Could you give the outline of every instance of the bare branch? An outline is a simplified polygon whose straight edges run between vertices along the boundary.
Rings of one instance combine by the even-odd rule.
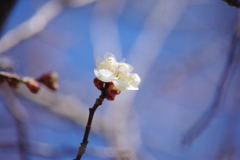
[[[178,20],[182,12],[186,6],[188,2],[187,0],[181,2],[181,4],[177,3],[177,1],[158,1],[154,6],[153,10],[149,15],[144,25],[143,31],[141,32],[132,49],[127,59],[135,68],[135,70],[140,76],[143,82],[146,77],[148,72],[156,57],[160,52],[161,46],[168,35]],[[136,92],[123,92],[115,101],[114,106],[110,106],[107,111],[105,118],[106,118],[105,123],[109,123],[111,118],[111,124],[115,123],[116,124],[112,134],[107,137],[111,144],[116,148],[122,148],[134,151],[128,159],[132,160],[137,159],[137,153],[140,147],[141,143],[141,133],[139,125],[137,116],[135,112],[131,107],[134,99],[136,95]]]
[[[81,100],[73,95],[62,95],[51,91],[44,87],[42,87],[38,94],[31,94],[24,85],[19,85],[18,89],[16,91],[23,96],[35,102],[41,104],[43,108],[44,107],[52,112],[60,115],[69,119],[82,126],[85,126],[85,122],[88,117],[88,113],[87,109],[88,107],[84,104],[83,104]],[[105,126],[102,119],[104,119],[99,114],[95,114],[95,122],[92,128],[94,132],[98,133],[102,133],[103,127],[107,130],[111,130],[111,128]]]
[[[28,119],[28,114],[26,110],[20,103],[15,96],[11,89],[6,84],[2,84],[2,92],[5,92],[1,94],[6,105],[8,109],[14,118],[15,122],[16,122],[18,139],[18,146],[20,150],[21,159],[23,160],[27,160],[28,158],[27,153],[28,147],[27,132],[26,123]]]
[[[239,45],[240,39],[239,21],[236,25],[236,29],[232,38],[232,41],[228,55],[227,61],[225,63],[225,67],[223,70],[216,89],[215,93],[214,98],[209,108],[205,112],[190,128],[185,134],[185,135],[182,140],[182,144],[186,145],[190,145],[194,140],[197,136],[198,137],[209,124],[218,112],[220,105],[220,103],[224,97],[224,95],[233,76],[234,69],[237,63],[240,59],[240,56],[237,51]]]
[[[106,82],[104,88],[101,93],[101,94],[98,99],[96,99],[95,103],[92,108],[89,108],[89,114],[87,124],[85,130],[84,136],[80,147],[79,148],[77,156],[74,160],[81,160],[82,155],[84,154],[87,147],[88,141],[88,137],[90,133],[92,122],[94,115],[95,112],[97,108],[101,105],[102,105],[102,103],[106,97],[106,91],[108,87],[108,85]]]
[[[27,39],[37,34],[43,30],[49,23],[49,22],[57,16],[64,8],[65,7],[69,5],[76,6],[81,6],[92,2],[95,0],[86,0],[82,2],[79,0],[62,0],[56,1],[58,0],[54,1],[50,1],[48,2],[43,6],[28,20],[11,30],[3,36],[0,40],[0,54],[4,52],[5,52],[18,44],[22,41]]]

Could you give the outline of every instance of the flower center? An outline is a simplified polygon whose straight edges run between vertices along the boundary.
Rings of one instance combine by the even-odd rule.
[[[106,69],[110,71],[115,75],[117,79],[130,83],[135,80],[133,77],[129,76],[128,75],[127,71],[128,67],[125,63],[126,59],[122,59],[120,62],[116,62],[116,60],[111,57],[110,57],[106,60],[111,63],[106,63],[100,64],[100,65],[102,69]]]
[[[118,77],[119,81],[124,75],[125,74],[121,72],[123,72],[123,70],[120,70],[123,65],[124,67],[124,61],[125,63],[126,59],[122,59],[122,60],[117,66],[114,73],[117,79]],[[115,68],[115,65],[112,66]]]

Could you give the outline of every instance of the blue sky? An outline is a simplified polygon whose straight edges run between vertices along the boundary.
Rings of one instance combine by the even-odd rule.
[[[15,70],[18,74],[36,77],[51,70],[59,73],[59,90],[54,93],[45,90],[35,98],[22,89],[14,93],[29,115],[27,126],[27,134],[31,150],[27,154],[30,160],[49,160],[58,159],[65,160],[74,158],[83,135],[86,120],[81,115],[87,116],[88,110],[100,93],[93,85],[95,62],[96,55],[102,58],[105,52],[112,52],[119,61],[123,58],[134,67],[134,72],[138,73],[142,80],[139,91],[124,91],[113,101],[107,101],[97,110],[95,124],[89,138],[88,152],[83,159],[88,160],[105,160],[114,149],[133,150],[139,160],[213,160],[222,155],[224,146],[235,146],[235,151],[232,156],[233,160],[239,159],[239,129],[238,116],[234,114],[239,103],[239,98],[236,93],[238,74],[234,74],[226,89],[217,113],[201,134],[195,138],[190,146],[182,146],[181,141],[191,127],[210,107],[231,46],[231,41],[237,21],[237,9],[219,0],[201,1],[197,0],[171,1],[160,0],[136,1],[117,0],[113,1],[103,0],[76,7],[66,6],[39,33],[35,34],[4,52],[0,55],[11,57],[15,63]],[[2,39],[10,31],[36,14],[39,9],[51,1],[45,0],[40,1],[22,0],[17,2],[3,30]],[[15,123],[4,103],[1,103],[0,142],[8,142],[17,143],[16,128]],[[20,159],[17,147],[13,148],[0,148],[0,159]],[[55,155],[51,157],[35,154],[35,150],[44,153],[54,153]],[[225,142],[229,135],[232,139],[229,143]],[[45,93],[49,99],[41,99]],[[113,129],[111,133],[108,128]]]

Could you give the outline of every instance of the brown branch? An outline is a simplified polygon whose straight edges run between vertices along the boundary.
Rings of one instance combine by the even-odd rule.
[[[6,72],[4,71],[0,71],[0,84],[6,80],[9,86],[16,89],[17,88],[18,88],[19,83],[21,83],[25,84],[30,91],[35,94],[40,90],[40,83],[44,84],[45,86],[52,90],[56,90],[58,87],[57,81],[58,77],[57,73],[53,72],[50,72],[42,75],[38,78],[24,77],[22,77],[15,73]]]
[[[88,142],[88,138],[91,128],[91,126],[94,115],[95,112],[98,107],[99,106],[100,106],[106,97],[106,90],[108,86],[108,85],[106,82],[104,88],[101,93],[101,94],[98,99],[96,99],[94,106],[91,108],[89,108],[89,114],[88,121],[86,126],[84,135],[83,140],[79,147],[77,157],[73,160],[81,160],[82,155],[84,154],[87,147]]]
[[[10,13],[16,2],[16,0],[1,0],[0,3],[0,34],[3,27],[5,24],[6,20],[8,17]]]

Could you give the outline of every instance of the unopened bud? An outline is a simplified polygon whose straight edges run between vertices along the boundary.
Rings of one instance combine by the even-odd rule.
[[[53,90],[57,90],[59,87],[58,83],[51,83],[47,85],[46,85],[49,89]]]
[[[42,83],[50,89],[53,90],[57,90],[58,88],[58,83],[57,85],[58,78],[58,74],[56,72],[52,72],[44,74],[41,76],[41,77],[36,80]]]
[[[10,87],[15,88],[15,90],[18,86],[19,82],[19,80],[12,78],[6,78],[6,80]]]
[[[58,80],[58,74],[55,72],[51,72],[44,74],[39,78],[37,79],[40,83],[41,82],[45,84],[50,83],[56,83]]]
[[[112,96],[113,96],[117,95],[121,93],[121,91],[116,87],[115,86],[112,82],[109,82],[107,90],[107,93]]]
[[[103,86],[104,82],[100,81],[99,79],[95,78],[94,81],[93,81],[95,86],[101,91],[103,90]]]
[[[40,84],[35,80],[33,79],[31,79],[25,82],[25,83],[29,90],[33,93],[37,93],[38,92],[40,88]]]
[[[49,72],[50,80],[51,83],[56,83],[58,80],[58,76],[57,72],[51,72],[50,74]]]
[[[106,91],[106,99],[112,101],[115,99],[116,95],[120,94],[122,92],[116,87],[115,86],[112,82],[109,82],[108,85],[108,87]]]

